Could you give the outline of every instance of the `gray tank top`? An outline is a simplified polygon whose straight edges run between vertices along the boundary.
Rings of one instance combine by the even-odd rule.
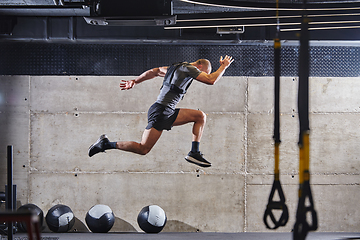
[[[163,84],[156,102],[163,105],[174,109],[180,100],[182,99],[191,83],[192,83],[193,79],[197,78],[201,72],[198,68],[186,62],[182,62],[174,64],[168,68],[167,72],[164,78]]]

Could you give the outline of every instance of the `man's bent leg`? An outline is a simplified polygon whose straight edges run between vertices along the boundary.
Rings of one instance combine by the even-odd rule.
[[[199,145],[202,135],[206,121],[206,114],[199,110],[185,109],[180,109],[177,117],[173,125],[173,126],[177,126],[192,122],[194,122],[193,128],[192,130],[193,136],[192,149],[185,158],[188,162],[193,163],[199,166],[204,167],[210,167],[211,163],[207,161],[199,150]]]
[[[153,128],[150,129],[145,129],[144,133],[143,134],[142,139],[140,143],[132,141],[121,141],[116,143],[116,148],[120,150],[127,151],[143,155],[147,154],[152,148],[156,143],[160,137],[162,133],[163,132]]]
[[[193,128],[192,130],[193,136],[192,140],[196,142],[200,142],[204,128],[206,121],[206,114],[203,112],[199,110],[187,109],[180,109],[177,117],[173,125],[173,126],[177,126],[187,124],[187,123],[194,122]]]

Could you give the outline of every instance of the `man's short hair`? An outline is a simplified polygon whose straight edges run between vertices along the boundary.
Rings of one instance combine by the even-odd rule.
[[[211,71],[211,62],[209,60],[205,59],[199,59],[195,62],[197,63],[195,64],[202,65],[208,69],[210,69],[210,73]]]

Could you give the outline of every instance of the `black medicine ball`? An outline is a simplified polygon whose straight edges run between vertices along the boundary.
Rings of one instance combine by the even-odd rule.
[[[85,219],[87,225],[92,232],[97,233],[106,233],[113,227],[115,220],[114,214],[113,213],[109,206],[100,204],[93,206],[87,213]]]
[[[75,218],[73,213],[71,209],[67,206],[66,205],[58,204],[49,209],[49,210],[45,218],[48,226],[51,231],[59,233],[68,232],[73,226],[75,222]]]
[[[144,232],[149,233],[157,233],[161,232],[165,225],[167,220],[166,214],[162,208],[156,205],[151,205],[143,208],[140,212],[137,219],[139,226]]]
[[[29,212],[29,211],[35,214],[39,217],[39,227],[41,228],[43,224],[43,220],[44,216],[43,212],[37,205],[33,204],[25,204],[18,208],[17,212]],[[18,225],[19,230],[22,232],[27,232],[27,230],[26,223],[22,222],[19,222]]]

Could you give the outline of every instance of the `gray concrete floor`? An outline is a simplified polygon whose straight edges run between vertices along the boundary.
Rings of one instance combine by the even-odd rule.
[[[44,240],[94,240],[98,239],[105,240],[109,239],[132,240],[184,240],[182,239],[191,240],[253,240],[257,239],[264,240],[292,240],[293,238],[291,233],[180,233],[161,233],[157,234],[135,233],[109,233],[105,234],[85,233],[42,233],[41,237]],[[340,232],[332,233],[328,232],[324,233],[316,232],[310,232],[307,236],[306,240],[349,240],[360,239],[360,233],[348,233]],[[23,240],[27,239],[27,234],[18,233],[14,235],[14,240]],[[1,240],[6,239],[6,237],[2,236]]]

